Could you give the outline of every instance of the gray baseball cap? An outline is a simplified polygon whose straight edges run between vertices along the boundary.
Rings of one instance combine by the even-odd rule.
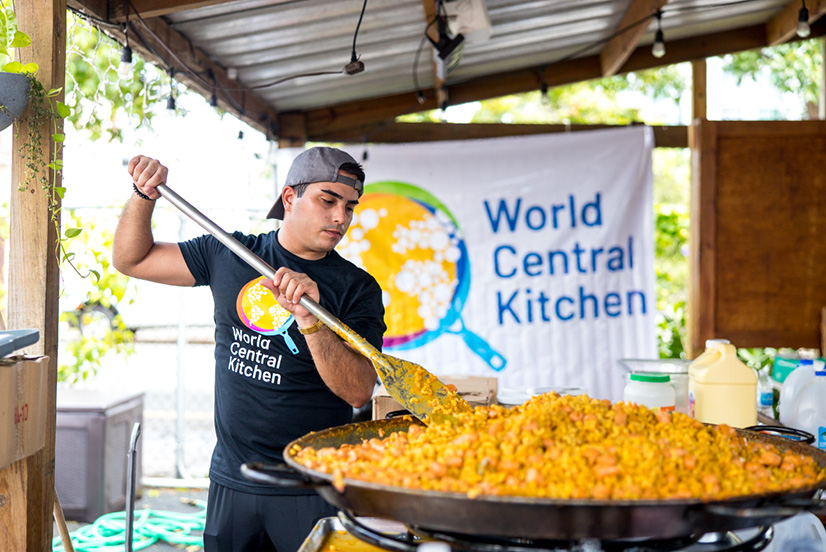
[[[319,182],[339,182],[350,186],[356,189],[360,197],[363,191],[363,181],[339,174],[341,166],[348,163],[359,166],[355,159],[344,151],[329,147],[315,147],[304,151],[295,158],[288,172],[285,185],[290,187],[302,184],[307,184]],[[284,206],[280,195],[266,217],[273,219],[283,219],[284,213]]]

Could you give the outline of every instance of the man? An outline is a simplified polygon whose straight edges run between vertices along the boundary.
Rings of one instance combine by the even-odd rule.
[[[311,490],[282,489],[253,483],[241,477],[240,466],[246,462],[280,462],[285,444],[308,432],[352,422],[353,409],[369,402],[378,376],[371,364],[298,303],[303,294],[315,300],[379,349],[385,329],[380,287],[372,277],[333,251],[347,230],[363,188],[364,174],[359,164],[345,152],[332,148],[312,148],[300,154],[291,165],[284,189],[267,217],[284,220],[278,231],[256,236],[232,234],[277,271],[273,280],[265,279],[211,235],[180,243],[154,242],[150,223],[155,201],[161,196],[156,187],[167,181],[168,169],[154,159],[138,155],[127,164],[135,188],[116,229],[113,251],[113,266],[128,276],[179,286],[209,285],[214,299],[215,339],[215,423],[217,442],[211,462],[208,507],[204,538],[206,551],[273,550],[295,552],[318,519],[336,512]]]

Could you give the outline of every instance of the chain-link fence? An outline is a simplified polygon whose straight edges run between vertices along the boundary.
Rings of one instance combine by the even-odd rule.
[[[142,435],[143,453],[143,477],[180,478],[202,478],[207,476],[215,438],[213,419],[214,371],[212,327],[186,328],[187,343],[178,343],[178,328],[162,328],[136,331],[135,353],[129,360],[129,369],[153,375],[144,379],[144,402]]]

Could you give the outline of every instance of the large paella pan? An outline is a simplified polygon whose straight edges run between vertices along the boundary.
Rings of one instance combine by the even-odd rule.
[[[758,493],[719,499],[688,498],[684,499],[632,500],[563,499],[517,496],[476,496],[471,498],[465,493],[425,490],[345,478],[342,482],[329,474],[300,464],[291,453],[284,453],[289,470],[300,475],[300,485],[312,486],[327,501],[337,507],[360,515],[389,518],[429,530],[469,534],[483,534],[494,537],[520,537],[532,539],[666,539],[771,524],[805,509],[821,508],[825,504],[815,499],[819,490],[826,487],[826,480],[790,490]],[[362,422],[306,435],[290,444],[286,451],[296,451],[309,447],[316,449],[359,443],[409,429],[417,420],[406,418]],[[738,430],[738,435],[752,443],[769,443],[782,452],[790,451],[812,459],[822,468],[826,468],[826,453],[800,442],[746,430]],[[245,466],[244,471],[249,478],[259,481],[287,486],[292,480],[276,468],[255,464]]]

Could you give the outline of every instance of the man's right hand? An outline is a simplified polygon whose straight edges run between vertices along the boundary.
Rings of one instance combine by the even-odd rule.
[[[160,198],[161,196],[156,187],[161,184],[165,184],[168,176],[168,168],[163,165],[157,160],[141,155],[132,158],[128,164],[127,169],[139,191],[153,200]]]

